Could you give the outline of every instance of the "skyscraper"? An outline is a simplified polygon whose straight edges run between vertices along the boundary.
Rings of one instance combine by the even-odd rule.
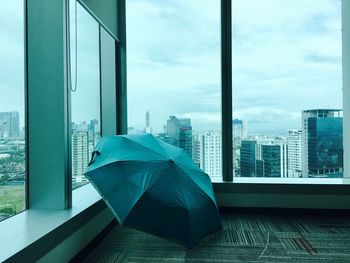
[[[304,110],[302,113],[302,147],[303,173],[303,177],[342,177],[343,167],[343,120],[341,115],[342,111],[335,109],[316,109],[312,110]]]
[[[256,161],[258,158],[258,150],[259,152],[257,141],[253,140],[242,140],[242,142],[240,150],[240,176],[243,177],[255,177],[256,175]]]
[[[153,132],[151,127],[150,126],[150,113],[148,110],[146,113],[146,126],[144,130],[144,132],[148,133],[152,133]]]
[[[302,177],[302,130],[289,130],[288,133],[288,140],[287,138],[288,144],[288,177],[297,178]]]
[[[232,122],[233,142],[233,165],[235,176],[239,174],[240,172],[240,152],[242,138],[243,139],[247,137],[247,131],[243,121],[238,119],[234,119]]]
[[[166,131],[164,137],[166,137],[168,141],[167,142],[173,145],[181,148],[184,149],[189,156],[192,157],[192,132],[191,119],[189,118],[177,118],[174,116],[170,116],[168,120],[167,119]]]
[[[200,168],[204,170],[210,176],[212,180],[222,180],[222,163],[221,140],[221,132],[214,132],[210,131],[203,133],[194,136],[194,141],[193,158],[194,162],[198,164]]]
[[[241,138],[242,139],[247,137],[247,130],[245,125],[243,121],[244,120],[235,119],[232,121],[233,129],[233,137]]]
[[[19,114],[16,110],[12,112],[0,112],[0,139],[9,138],[19,138],[20,134],[19,121]]]
[[[243,140],[240,152],[241,164],[241,168],[240,172],[242,177],[287,177],[287,146],[286,142],[282,140],[272,139],[264,139],[260,140],[259,139],[255,140]]]
[[[73,183],[74,183],[84,182],[88,180],[84,177],[84,173],[87,167],[89,159],[89,150],[88,131],[80,130],[73,130],[72,133],[72,175]]]
[[[261,145],[261,158],[263,162],[263,177],[287,177],[287,144],[273,144],[271,145]]]

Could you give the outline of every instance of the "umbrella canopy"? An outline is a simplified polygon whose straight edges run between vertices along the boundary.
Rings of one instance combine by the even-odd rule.
[[[149,134],[129,135],[103,137],[99,140],[85,175],[99,192],[116,217],[120,224],[128,226],[169,239],[176,241],[190,248],[196,245],[201,239],[210,234],[222,229],[221,221],[209,176],[196,166],[184,150],[166,143]]]

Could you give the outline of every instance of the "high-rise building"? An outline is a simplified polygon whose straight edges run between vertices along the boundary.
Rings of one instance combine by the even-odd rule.
[[[99,123],[97,119],[92,119],[94,120],[90,120],[90,122],[88,126],[87,125],[87,129],[92,133],[90,134],[93,134],[99,133],[100,130]]]
[[[243,121],[244,120],[234,119],[232,122],[233,142],[233,165],[235,177],[236,176],[240,174],[240,152],[242,138],[243,139],[247,137],[247,131],[246,126]]]
[[[245,123],[242,121],[244,120],[234,119],[232,122],[233,133],[233,137],[241,138],[242,139],[247,137],[247,131]]]
[[[240,173],[241,177],[287,177],[287,146],[286,141],[278,139],[261,139],[257,138],[257,140],[242,140],[242,143],[240,151],[241,165]]]
[[[289,130],[288,133],[287,146],[288,144],[288,177],[295,178],[303,177],[302,176],[302,130]]]
[[[144,130],[144,132],[148,133],[152,133],[153,132],[151,127],[150,126],[150,113],[148,110],[146,113],[146,126]]]
[[[173,145],[181,148],[184,149],[189,156],[192,157],[192,132],[191,119],[189,118],[177,118],[174,116],[170,116],[168,120],[167,121],[166,129],[164,137],[166,137],[168,141],[167,142]]]
[[[0,139],[11,138],[19,138],[20,136],[19,114],[17,111],[16,111],[12,111],[14,112],[0,112]]]
[[[88,131],[80,130],[73,130],[72,133],[72,175],[73,183],[74,183],[84,182],[88,180],[84,177],[84,173],[87,167],[89,160],[89,146]]]
[[[221,134],[222,133],[218,132],[209,131],[204,133],[200,134],[194,136],[194,141],[193,158],[194,162],[198,164],[200,168],[210,176],[212,180],[222,180],[222,161],[221,138]]]
[[[335,109],[315,109],[313,110],[304,110],[302,113],[302,150],[303,172],[303,177],[342,177],[343,169],[343,124],[342,111]]]
[[[240,176],[243,177],[255,177],[256,175],[256,160],[259,159],[258,156],[259,151],[257,141],[253,140],[242,140],[242,142],[240,150]]]
[[[262,176],[265,177],[287,177],[287,144],[281,144],[277,144],[265,145],[261,145],[261,158],[263,162],[263,166],[262,170],[263,172]]]

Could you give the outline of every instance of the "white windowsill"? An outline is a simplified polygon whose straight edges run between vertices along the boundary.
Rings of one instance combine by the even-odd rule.
[[[38,210],[30,209],[16,215],[0,222],[0,263],[21,251],[58,227],[73,218],[92,205],[101,200],[100,196],[90,183],[73,191],[73,203],[72,208],[65,210]]]
[[[212,183],[217,184],[223,183],[228,184],[236,183],[253,184],[296,184],[301,185],[299,184],[318,185],[350,185],[350,178],[319,178],[321,179],[313,178],[275,178],[247,177],[234,177],[232,182],[228,182],[220,180],[212,179]]]

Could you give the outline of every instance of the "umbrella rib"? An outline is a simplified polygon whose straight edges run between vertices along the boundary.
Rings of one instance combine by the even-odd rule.
[[[213,202],[216,206],[216,201],[198,185],[191,177],[192,176],[187,176],[191,182],[192,183],[202,192],[206,194]],[[183,170],[180,166],[177,165],[177,166],[183,173],[187,174],[187,172]]]

